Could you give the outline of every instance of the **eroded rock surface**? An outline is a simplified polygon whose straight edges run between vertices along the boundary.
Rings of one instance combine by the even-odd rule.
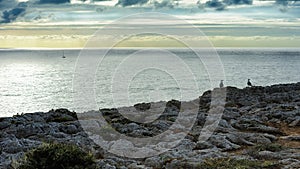
[[[208,159],[222,158],[245,159],[256,161],[266,161],[275,162],[269,167],[286,168],[300,168],[300,83],[268,86],[264,87],[255,87],[240,89],[233,87],[226,87],[226,103],[222,116],[218,121],[218,125],[211,136],[204,142],[198,139],[207,119],[213,121],[215,116],[209,116],[209,111],[211,107],[211,97],[212,91],[207,91],[198,99],[185,103],[174,100],[167,102],[137,104],[131,107],[116,109],[104,109],[87,112],[86,115],[73,113],[65,109],[52,110],[46,113],[41,112],[29,114],[18,115],[7,118],[0,118],[0,168],[11,168],[16,167],[18,159],[23,158],[25,152],[35,148],[44,143],[61,142],[75,144],[89,151],[93,152],[97,160],[99,168],[197,168],[201,168],[201,163]],[[109,132],[116,131],[128,137],[141,138],[151,138],[167,131],[175,125],[180,113],[192,110],[182,105],[196,105],[197,116],[191,129],[180,141],[176,146],[156,156],[134,159],[117,156],[109,151],[109,147],[117,146],[107,141],[102,145],[96,144],[95,139],[97,135],[96,129],[101,128],[103,139],[121,139]],[[127,142],[118,142],[118,147],[134,146]],[[192,121],[187,114],[182,120]],[[103,123],[98,121],[103,114]],[[177,126],[176,131],[180,130],[182,126]],[[136,117],[133,121],[131,117]]]

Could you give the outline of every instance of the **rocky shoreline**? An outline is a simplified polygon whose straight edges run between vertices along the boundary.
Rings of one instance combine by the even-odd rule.
[[[208,91],[192,102],[197,102],[199,106],[197,108],[198,115],[194,125],[184,138],[173,148],[156,156],[135,159],[122,157],[109,152],[100,145],[96,144],[91,138],[91,133],[86,132],[86,128],[81,125],[84,119],[75,113],[64,109],[52,110],[46,113],[40,112],[29,114],[24,114],[6,118],[0,118],[0,169],[17,168],[19,160],[23,158],[25,153],[45,143],[57,142],[74,144],[93,153],[99,168],[111,169],[118,168],[206,168],[203,166],[216,165],[220,160],[223,164],[227,161],[244,159],[258,164],[259,168],[300,168],[300,83],[284,84],[263,87],[259,86],[241,89],[233,87],[226,87],[226,102],[224,111],[216,129],[206,142],[202,142],[197,139],[206,120],[211,103],[211,95],[212,91]],[[173,124],[182,108],[182,103],[175,100],[167,102],[138,104],[131,107],[119,109],[104,109],[88,112],[85,118],[102,114],[106,122],[115,130],[129,137],[144,138],[152,137],[164,132]],[[143,119],[146,123],[132,121],[120,115],[119,111],[129,112],[128,117],[131,111],[146,113],[150,108],[159,109],[160,105],[166,105],[161,115],[155,118]],[[105,131],[108,136],[110,131]],[[139,118],[145,117],[142,114]]]

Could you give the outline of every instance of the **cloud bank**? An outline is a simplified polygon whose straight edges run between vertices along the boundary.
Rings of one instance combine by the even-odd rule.
[[[128,14],[136,12],[150,11],[161,11],[162,8],[167,9],[166,11],[172,14],[187,12],[198,12],[213,11],[204,9],[215,9],[216,11],[231,10],[238,8],[245,8],[245,6],[255,9],[260,10],[265,13],[264,9],[260,8],[258,4],[253,2],[253,0],[210,0],[206,1],[200,0],[188,1],[182,0],[29,0],[25,2],[20,2],[17,0],[0,0],[0,23],[9,23],[17,21],[44,21],[48,20],[42,17],[46,15],[47,11],[59,11],[66,14],[63,17],[67,18],[69,14],[72,19],[72,15],[70,11],[76,12],[77,9],[81,8],[84,10],[89,9],[104,17],[108,15],[106,11],[122,16],[122,11]],[[267,4],[270,6],[273,4],[278,6],[278,11],[286,12],[291,9],[286,6],[295,6],[299,10],[299,0],[275,0]],[[109,2],[110,6],[102,5],[100,4],[108,4],[105,2]],[[52,14],[48,12],[47,16]],[[83,14],[82,17],[88,17]],[[241,14],[246,12],[240,11]]]
[[[118,6],[119,5],[123,7],[135,5],[140,5],[145,4],[150,0],[119,0],[117,4],[115,5]]]
[[[70,3],[70,0],[40,0],[36,3],[45,4],[59,4],[66,3]]]
[[[30,0],[26,2],[20,2],[16,0],[0,0],[0,23],[10,23],[16,20],[17,20],[17,18],[26,14],[26,11],[29,5],[32,4],[57,4],[70,3],[70,0]]]
[[[221,1],[217,0],[209,0],[211,1],[207,1],[204,5],[205,6],[203,7],[210,8],[214,8],[219,11],[222,10],[226,9],[227,6],[240,5],[251,5],[253,4],[253,0],[225,0]],[[203,5],[199,1],[199,7],[202,7]]]

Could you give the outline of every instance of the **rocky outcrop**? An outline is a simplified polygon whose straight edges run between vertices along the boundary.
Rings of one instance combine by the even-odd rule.
[[[24,155],[25,152],[32,149],[37,147],[44,143],[60,142],[65,143],[72,143],[82,147],[89,149],[95,146],[92,141],[88,138],[86,133],[82,129],[77,119],[76,113],[68,111],[67,109],[60,109],[56,110],[52,110],[46,113],[38,113],[18,115],[8,118],[0,118],[1,133],[0,134],[0,168],[8,168],[11,163],[15,162]]]
[[[18,115],[7,118],[0,118],[0,168],[16,168],[19,159],[23,157],[25,152],[35,148],[44,143],[59,142],[75,144],[94,153],[100,168],[199,168],[206,159],[230,158],[237,159],[245,159],[253,161],[270,161],[272,168],[300,168],[300,83],[268,86],[264,87],[255,87],[240,89],[233,87],[226,87],[226,102],[224,110],[217,127],[207,141],[203,142],[198,140],[200,134],[206,121],[212,119],[208,116],[211,105],[212,91],[207,91],[198,99],[190,102],[197,102],[197,109],[198,115],[192,128],[177,146],[159,155],[138,159],[131,159],[118,156],[108,152],[95,143],[90,138],[90,133],[86,132],[80,122],[81,118],[75,113],[64,109],[52,110],[46,113],[41,112],[29,114]],[[142,103],[129,107],[117,109],[104,109],[87,113],[86,119],[94,128],[92,116],[103,115],[105,121],[118,132],[128,137],[145,138],[153,137],[168,130],[175,122],[181,111],[185,111],[182,102],[172,100],[168,102],[150,103]],[[162,104],[166,106],[158,115],[152,112],[158,111]],[[108,128],[106,137],[111,137]]]

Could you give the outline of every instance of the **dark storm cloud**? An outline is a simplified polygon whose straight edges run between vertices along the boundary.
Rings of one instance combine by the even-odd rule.
[[[119,0],[117,4],[115,5],[119,5],[124,7],[128,6],[137,5],[141,5],[146,3],[150,0]]]
[[[219,11],[224,10],[226,7],[226,5],[222,2],[218,0],[210,0],[212,1],[207,1],[204,6],[210,8],[214,8]]]
[[[218,0],[210,0],[212,1],[207,1],[205,4],[206,7],[218,8],[219,7],[224,6],[224,4]]]
[[[245,4],[248,5],[252,5],[253,4],[253,0],[224,0],[223,2],[228,5],[241,5]]]
[[[220,11],[225,9],[227,6],[238,5],[251,5],[253,4],[253,0],[225,0],[221,1],[217,0],[209,0],[211,1],[207,1],[204,5],[206,7],[211,8],[215,8],[215,9]]]
[[[0,23],[9,23],[14,21],[19,17],[25,15],[28,5],[26,4],[55,4],[70,3],[70,0],[30,0],[27,2],[20,2],[20,3],[16,0],[0,0]]]
[[[0,0],[0,12],[1,10],[0,19],[0,23],[9,23],[16,20],[18,17],[24,15],[26,10],[27,4],[28,3],[22,2],[20,3],[15,0]]]
[[[15,8],[13,9],[4,11],[2,14],[2,21],[0,21],[0,23],[9,23],[17,19],[19,15],[20,16],[24,14],[26,9],[24,8]]]
[[[70,3],[70,0],[38,0],[37,4],[38,3],[43,4],[59,4],[66,3]]]

